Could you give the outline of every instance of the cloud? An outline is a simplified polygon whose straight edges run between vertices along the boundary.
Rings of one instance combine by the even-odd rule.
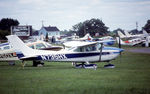
[[[27,23],[32,25],[33,24],[35,28],[39,28],[40,25],[41,27],[41,20],[44,20],[45,25],[54,25],[60,27],[60,29],[70,29],[72,25],[74,25],[78,23],[78,22],[82,22],[89,19],[94,18],[98,18],[103,20],[106,24],[106,25],[112,29],[114,29],[118,27],[129,28],[133,28],[135,21],[139,21],[143,24],[148,19],[150,12],[150,1],[148,0],[97,0],[49,0],[1,0],[0,3],[0,18],[7,17],[12,17],[19,20],[21,24],[25,24]]]

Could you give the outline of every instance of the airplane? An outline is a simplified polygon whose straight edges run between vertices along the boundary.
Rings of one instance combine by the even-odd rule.
[[[58,51],[54,51],[40,50],[32,49],[25,45],[23,41],[18,38],[18,36],[14,35],[8,35],[10,36],[6,36],[11,46],[12,46],[16,53],[19,59],[22,60],[23,66],[24,68],[24,61],[29,60],[46,61],[56,61],[63,62],[61,61],[70,62],[75,62],[75,65],[78,62],[84,64],[82,65],[88,64],[94,62],[108,62],[117,58],[120,53],[124,51],[123,49],[112,47],[106,47],[101,43],[96,42],[92,42],[78,41],[78,43],[76,42],[78,44],[72,43],[71,42],[72,46],[70,48],[66,48],[62,50]]]
[[[120,41],[119,39],[119,37],[116,37],[117,43],[119,44],[119,40],[121,45],[127,45],[134,46],[140,44],[142,44],[146,41],[144,40],[143,40],[140,38],[129,39],[125,41],[124,41],[120,38]]]
[[[115,39],[114,41],[113,37],[109,36],[105,36],[100,38],[92,38],[88,32],[84,37],[79,39],[79,40],[83,40],[87,41],[85,40],[90,41],[94,41],[102,43],[105,45],[113,45],[115,43]]]
[[[138,34],[132,35],[127,31],[124,30],[124,35],[121,31],[117,31],[119,37],[122,38],[144,38],[146,35],[144,31],[143,30],[143,34]]]
[[[115,42],[114,38],[110,36],[106,36],[104,37],[99,38],[95,38],[91,41],[96,41],[101,43],[102,41],[104,45],[109,45],[109,46],[114,44]]]
[[[113,37],[109,36],[107,36],[99,38],[92,38],[88,32],[83,38],[79,38],[75,40],[72,41],[94,41],[102,43],[105,45],[113,45],[115,43],[115,39],[114,41]]]

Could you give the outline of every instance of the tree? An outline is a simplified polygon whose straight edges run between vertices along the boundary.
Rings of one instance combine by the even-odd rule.
[[[10,27],[13,26],[18,26],[19,24],[20,23],[16,20],[9,18],[4,18],[0,20],[0,40],[6,39],[6,37],[4,36],[10,35]]]
[[[13,26],[18,26],[19,24],[20,23],[16,20],[9,18],[3,18],[2,20],[1,18],[0,25],[0,29],[2,30],[6,30],[10,31],[10,27]]]
[[[10,32],[6,30],[0,30],[0,40],[5,40],[7,38],[5,36],[10,34]]]
[[[81,22],[73,26],[73,31],[77,32],[77,34],[81,37],[83,37],[86,33],[90,33],[91,36],[95,36],[96,32],[97,33],[102,36],[105,35],[109,34],[108,33],[108,27],[105,26],[105,25],[101,20],[93,18],[94,19],[83,21],[85,22]]]
[[[150,20],[148,20],[144,27],[142,28],[149,33],[150,33]]]

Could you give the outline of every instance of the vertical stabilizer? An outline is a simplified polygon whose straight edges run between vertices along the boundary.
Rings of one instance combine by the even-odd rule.
[[[121,37],[119,38],[126,38],[126,37],[121,31],[117,31],[118,35],[119,36]]]
[[[88,32],[82,39],[90,40],[93,39]]]
[[[24,56],[29,56],[33,55],[34,51],[34,50],[28,47],[22,40],[17,37],[19,36],[13,35],[8,35],[10,36],[5,36],[7,37],[10,44],[16,52],[20,52],[23,53]]]
[[[127,37],[131,37],[132,36],[131,33],[130,35],[128,31],[124,31],[124,32]]]
[[[143,29],[143,33],[145,37],[148,37],[150,35],[144,30]]]

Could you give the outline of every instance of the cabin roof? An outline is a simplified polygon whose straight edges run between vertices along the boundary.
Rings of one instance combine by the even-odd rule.
[[[91,42],[79,41],[71,41],[63,43],[65,46],[70,47],[74,47],[85,46],[95,44],[98,42]]]

